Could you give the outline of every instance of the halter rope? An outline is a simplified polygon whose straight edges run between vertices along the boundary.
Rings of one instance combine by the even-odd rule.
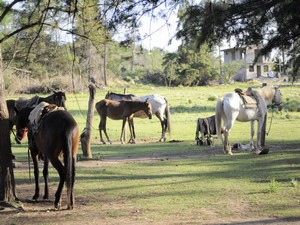
[[[268,136],[271,128],[273,116],[274,111],[272,107],[272,113],[271,117],[270,124],[268,131],[269,132],[266,132],[267,137]]]

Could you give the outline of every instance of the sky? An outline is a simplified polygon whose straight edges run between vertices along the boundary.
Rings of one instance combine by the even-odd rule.
[[[167,22],[163,19],[152,19],[152,21],[150,17],[144,17],[142,20],[142,25],[139,31],[142,37],[147,36],[141,42],[141,43],[145,49],[151,50],[153,48],[158,47],[166,51],[172,52],[177,51],[178,46],[181,44],[181,40],[175,40],[177,39],[171,37],[174,37],[176,33],[177,23],[177,16],[173,13],[172,13]],[[172,39],[171,45],[168,41],[172,38]]]
[[[140,26],[138,30],[140,36],[141,36],[142,40],[137,43],[140,44],[146,49],[150,50],[156,47],[158,47],[166,51],[173,52],[177,51],[178,46],[181,44],[181,40],[176,40],[174,37],[176,33],[177,23],[178,20],[176,11],[171,11],[161,6],[158,10],[163,10],[167,15],[167,22],[166,19],[152,17],[149,15],[142,15],[140,22]],[[125,32],[119,29],[119,33],[115,34],[114,39],[118,41],[124,39],[122,36]],[[169,42],[172,37],[172,42],[170,44]]]

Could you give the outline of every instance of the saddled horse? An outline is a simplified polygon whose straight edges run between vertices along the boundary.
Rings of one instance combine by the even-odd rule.
[[[246,97],[248,95],[253,96],[255,104],[248,107],[247,103],[239,91],[233,93],[229,93],[224,96],[217,101],[216,108],[216,125],[218,138],[222,138],[222,140],[224,147],[224,152],[227,154],[232,154],[230,145],[229,140],[229,133],[235,121],[236,120],[240,122],[251,122],[251,135],[250,146],[253,147],[254,125],[254,120],[258,121],[257,136],[256,144],[254,147],[258,153],[260,153],[261,145],[262,130],[266,114],[267,114],[267,106],[270,105],[277,106],[279,110],[282,110],[283,106],[281,95],[279,88],[275,87],[266,86],[256,91],[252,91],[251,89],[245,93]],[[222,129],[221,124],[222,120],[224,122],[224,126]],[[223,132],[221,135],[221,131]]]
[[[148,117],[150,120],[152,117],[152,108],[150,103],[148,100],[142,101],[130,101],[126,100],[118,101],[104,99],[96,103],[96,109],[100,117],[99,130],[100,136],[100,140],[104,145],[105,143],[102,136],[102,131],[103,131],[108,141],[112,143],[109,138],[107,134],[106,127],[106,123],[107,117],[114,120],[123,120],[122,126],[122,130],[120,140],[123,145],[123,140],[124,128],[127,120],[128,120],[131,136],[129,142],[135,143],[135,134],[133,122],[133,117],[134,113],[142,110]]]
[[[55,209],[59,209],[61,206],[61,193],[65,182],[66,182],[67,192],[67,205],[68,209],[73,209],[75,201],[74,194],[75,169],[76,157],[78,149],[79,139],[79,130],[76,122],[69,112],[62,110],[53,110],[51,107],[55,108],[55,105],[48,105],[43,108],[42,115],[38,127],[33,128],[32,124],[29,120],[29,116],[33,113],[35,108],[27,107],[19,111],[16,124],[17,133],[16,134],[16,138],[20,139],[24,136],[24,132],[28,127],[28,143],[34,165],[35,187],[35,193],[32,199],[37,200],[39,197],[40,192],[39,183],[39,177],[38,158],[41,156],[44,160],[44,167],[43,172],[45,184],[45,192],[43,198],[48,199],[49,198],[48,177],[48,168],[49,160],[58,173],[60,178],[59,184],[56,192],[54,205]],[[61,155],[63,155],[63,164],[60,160]]]
[[[13,130],[13,126],[16,125],[17,116],[17,112],[23,108],[29,107],[33,107],[37,106],[40,102],[46,102],[50,104],[54,104],[60,107],[64,107],[66,110],[66,96],[64,92],[61,91],[55,92],[51,95],[46,97],[43,97],[35,96],[29,99],[21,98],[20,98],[16,100],[11,99],[6,101],[9,114],[10,128],[11,132]]]
[[[166,134],[167,132],[171,133],[171,128],[170,113],[169,106],[167,101],[163,96],[156,94],[144,96],[136,96],[132,94],[126,95],[114,93],[112,92],[108,92],[105,97],[105,99],[116,100],[114,101],[126,100],[145,101],[147,98],[150,103],[151,103],[152,109],[152,114],[156,116],[160,121],[162,129],[161,139],[160,137],[159,141],[166,141]],[[143,118],[147,118],[147,116],[144,112],[140,111],[134,114],[134,117]]]

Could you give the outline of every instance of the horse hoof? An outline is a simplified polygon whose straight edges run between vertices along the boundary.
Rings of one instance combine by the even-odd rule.
[[[48,200],[49,199],[48,195],[44,195],[43,198],[44,200]]]
[[[67,210],[73,210],[74,208],[74,206],[72,205],[68,205],[67,208]]]
[[[54,210],[60,210],[61,205],[59,203],[55,203],[54,206]]]
[[[269,148],[260,148],[262,149],[257,149],[256,152],[257,156],[258,155],[268,154],[269,152]]]
[[[39,197],[39,195],[34,195],[32,198],[33,200],[37,200]]]

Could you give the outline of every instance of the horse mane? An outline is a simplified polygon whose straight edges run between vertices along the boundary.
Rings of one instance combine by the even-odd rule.
[[[275,88],[272,86],[264,86],[264,87],[258,90],[257,91],[262,98],[268,103],[266,104],[270,104],[272,101],[274,97],[275,93]]]
[[[126,96],[135,97],[137,96],[133,94],[120,94],[112,92],[108,92],[107,96],[108,95],[114,95],[122,97],[126,97],[124,96],[128,97]]]
[[[21,110],[23,108],[35,106],[38,102],[39,98],[36,94],[35,96],[29,99],[28,99],[21,97],[15,101],[15,106],[17,110]]]
[[[267,99],[271,96],[272,98],[274,95],[274,87],[270,86],[264,86],[263,88],[259,89],[258,90],[259,94],[264,98]]]

